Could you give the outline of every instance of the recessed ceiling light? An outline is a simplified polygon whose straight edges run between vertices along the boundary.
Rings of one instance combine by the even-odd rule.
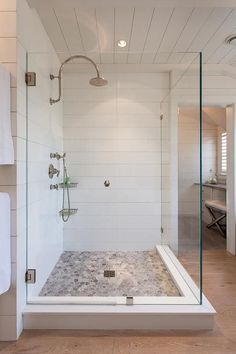
[[[127,43],[125,40],[119,40],[117,43],[118,46],[122,48],[126,47]]]
[[[228,44],[236,45],[236,34],[231,34],[233,35],[228,35],[230,36],[226,37],[225,42]]]

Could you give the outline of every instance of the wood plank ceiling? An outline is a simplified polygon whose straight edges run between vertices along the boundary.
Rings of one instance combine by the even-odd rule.
[[[229,35],[236,32],[236,9],[220,7],[213,8],[201,7],[197,8],[185,7],[159,7],[153,8],[149,7],[143,8],[119,7],[115,8],[109,7],[85,8],[70,8],[50,7],[46,9],[42,8],[37,10],[56,51],[62,61],[69,56],[75,54],[81,54],[88,55],[98,63],[133,63],[138,64],[171,63],[175,64],[186,63],[192,55],[183,53],[203,51],[204,63],[215,64],[236,64],[236,46],[227,44],[223,41]],[[116,42],[123,38],[127,43],[126,48],[119,48]]]

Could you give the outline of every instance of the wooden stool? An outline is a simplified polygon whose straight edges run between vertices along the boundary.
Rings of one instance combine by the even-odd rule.
[[[225,218],[226,218],[227,211],[226,210],[226,205],[225,201],[217,200],[206,200],[205,203],[205,205],[212,219],[212,220],[207,226],[209,229],[214,226],[216,226],[220,233],[225,237],[226,235],[226,228],[223,228],[227,225],[225,223],[224,225],[220,224],[220,220],[221,221]],[[218,213],[218,217],[217,215]]]

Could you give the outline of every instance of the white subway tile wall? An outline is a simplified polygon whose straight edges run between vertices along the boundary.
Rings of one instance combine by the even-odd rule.
[[[64,78],[64,149],[67,154],[68,171],[72,180],[79,183],[77,189],[71,191],[72,206],[78,209],[78,214],[74,215],[64,226],[64,250],[143,250],[153,247],[160,242],[161,212],[161,167],[160,102],[169,90],[169,73],[115,73],[103,74],[108,80],[108,86],[99,88],[89,86],[90,74],[81,73],[75,74],[65,73]],[[110,187],[106,188],[103,182],[110,179]]]

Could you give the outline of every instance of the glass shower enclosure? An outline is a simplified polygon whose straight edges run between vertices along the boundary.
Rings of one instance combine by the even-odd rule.
[[[111,70],[103,73],[109,84],[104,87],[93,87],[89,85],[92,67],[85,72],[80,70],[80,65],[75,65],[63,74],[62,101],[51,105],[49,99],[58,95],[58,85],[50,78],[50,74],[57,74],[60,63],[47,53],[28,53],[27,71],[37,73],[36,86],[28,86],[27,93],[27,270],[29,275],[27,285],[27,302],[35,304],[123,304],[202,304],[202,242],[201,197],[202,84],[202,59],[200,53],[161,53],[160,64],[164,63],[174,54],[180,64],[170,71],[160,71],[153,67],[153,71],[143,72],[131,67],[130,73]],[[194,282],[184,268],[191,261],[191,272],[194,276]],[[191,114],[186,114],[186,107],[191,107]],[[189,153],[194,150],[194,161]]]

